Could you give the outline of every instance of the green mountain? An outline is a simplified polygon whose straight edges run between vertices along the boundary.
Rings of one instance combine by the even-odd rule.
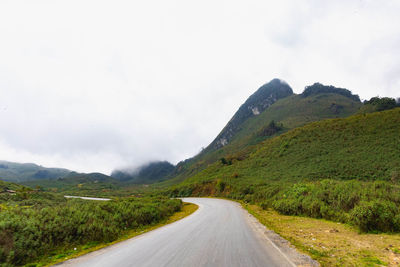
[[[385,111],[351,116],[347,118],[331,119],[310,123],[264,141],[251,148],[244,156],[240,154],[214,163],[168,191],[171,196],[180,196],[217,195],[259,204],[266,208],[273,208],[284,214],[317,217],[349,223],[359,226],[362,231],[400,231],[400,171],[400,107]]]
[[[68,176],[71,172],[70,170],[59,168],[47,168],[31,163],[17,163],[5,161],[0,161],[0,179],[3,180],[13,182],[20,182],[32,180],[51,179],[55,179],[64,177]]]
[[[182,181],[188,177],[202,170],[211,164],[222,158],[230,157],[236,154],[245,154],[254,146],[265,140],[283,133],[291,129],[302,126],[308,123],[325,119],[347,117],[358,112],[362,104],[358,96],[352,94],[349,90],[332,86],[327,86],[317,83],[307,87],[301,95],[293,94],[292,90],[286,82],[278,79],[274,79],[257,90],[239,109],[213,142],[199,154],[192,158],[179,163],[176,168],[174,176],[170,183]]]
[[[208,179],[238,176],[253,181],[283,181],[316,180],[328,178],[346,180],[353,179],[368,180],[383,180],[390,181],[392,175],[400,170],[400,108],[387,111],[358,115],[342,119],[332,119],[311,123],[265,141],[256,146],[243,158],[231,157],[229,163],[218,161],[202,172],[189,179],[193,181],[200,177],[206,176]]]
[[[200,196],[220,196],[257,204],[266,209],[272,208],[283,214],[307,216],[343,222],[358,226],[361,231],[371,231],[396,232],[400,231],[400,110],[394,98],[373,98],[363,104],[357,95],[353,95],[349,90],[316,83],[306,87],[302,95],[290,94],[275,101],[266,107],[263,111],[238,117],[243,119],[234,127],[229,123],[212,143],[198,155],[177,165],[175,177],[159,185],[169,197]],[[269,90],[277,90],[273,85]],[[246,102],[240,110],[245,110]],[[222,140],[226,136],[230,138]]]
[[[169,178],[172,174],[174,172],[175,166],[170,163],[166,161],[160,161],[156,162],[151,162],[133,170],[114,170],[111,175],[114,178],[120,181],[135,184],[148,184],[161,181]]]

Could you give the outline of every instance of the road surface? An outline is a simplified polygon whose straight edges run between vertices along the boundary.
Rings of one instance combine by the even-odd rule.
[[[105,201],[108,201],[112,199],[105,198],[101,198],[89,197],[73,196],[63,196],[66,198],[77,198],[87,200]]]
[[[227,200],[207,198],[185,198],[184,201],[197,204],[199,208],[195,213],[181,220],[117,244],[62,263],[66,266],[89,266],[98,267],[105,266],[109,267],[138,266],[143,267],[176,266],[212,266],[225,267],[244,266],[248,267],[255,266],[296,266],[280,250],[269,241],[263,233],[257,230],[249,218],[249,214],[237,203]]]

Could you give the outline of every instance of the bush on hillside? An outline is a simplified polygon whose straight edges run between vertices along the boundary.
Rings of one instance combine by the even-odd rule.
[[[326,86],[320,83],[314,83],[314,84],[310,86],[306,86],[305,89],[301,95],[304,97],[307,97],[314,94],[325,93],[333,93],[342,95],[347,97],[355,101],[360,102],[360,99],[358,95],[353,95],[351,91],[347,89],[343,88],[339,88],[332,86]]]
[[[232,163],[233,162],[229,159],[224,158],[226,157],[222,157],[221,159],[220,157],[220,162],[224,165],[231,165]]]
[[[277,133],[283,129],[283,127],[282,123],[278,124],[273,119],[267,126],[263,128],[258,132],[258,136],[267,137],[275,135]]]
[[[365,101],[364,104],[371,105],[375,107],[376,111],[380,111],[392,109],[397,107],[397,104],[395,99],[394,98],[386,97],[378,98],[380,97],[374,97],[369,100],[370,101]]]

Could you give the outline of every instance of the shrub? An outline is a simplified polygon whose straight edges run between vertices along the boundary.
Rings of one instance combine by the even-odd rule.
[[[227,159],[223,157],[221,159],[220,157],[220,162],[224,165],[231,165],[232,163],[233,162],[229,159]]]
[[[109,242],[115,240],[127,229],[133,229],[161,221],[180,209],[182,200],[164,198],[140,199],[128,198],[115,201],[101,202],[91,202],[79,200],[71,200],[44,208],[27,208],[15,207],[0,212],[0,260],[5,263],[15,265],[22,265],[46,254],[60,247],[65,247],[93,242]]]
[[[398,211],[399,211],[395,204],[388,201],[375,200],[373,201],[362,201],[351,211],[350,216],[351,221],[357,226],[364,232],[377,231],[389,232],[398,231],[400,226],[397,215]]]
[[[378,98],[380,97],[374,97],[369,100],[370,101],[365,101],[365,104],[370,104],[376,106],[376,110],[379,111],[387,110],[395,108],[397,105],[396,101],[394,98],[386,97]]]
[[[221,180],[222,179],[218,179],[216,185],[216,189],[217,187],[218,192],[223,192],[226,186],[226,183]]]
[[[272,205],[274,209],[283,214],[288,215],[300,215],[301,213],[301,205],[297,200],[293,199],[280,199],[282,200],[278,200],[274,201]]]

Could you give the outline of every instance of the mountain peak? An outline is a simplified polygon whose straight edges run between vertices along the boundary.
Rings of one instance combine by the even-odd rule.
[[[269,82],[263,85],[272,84],[279,84],[288,85],[288,83],[284,80],[279,78],[275,78]]]
[[[248,119],[252,117],[260,114],[279,99],[284,98],[293,94],[293,90],[285,81],[281,79],[276,78],[260,87],[256,92],[251,95],[239,109],[225,127],[222,131],[212,143],[210,148],[218,149],[226,145],[231,141],[234,136],[240,129],[242,124]]]

